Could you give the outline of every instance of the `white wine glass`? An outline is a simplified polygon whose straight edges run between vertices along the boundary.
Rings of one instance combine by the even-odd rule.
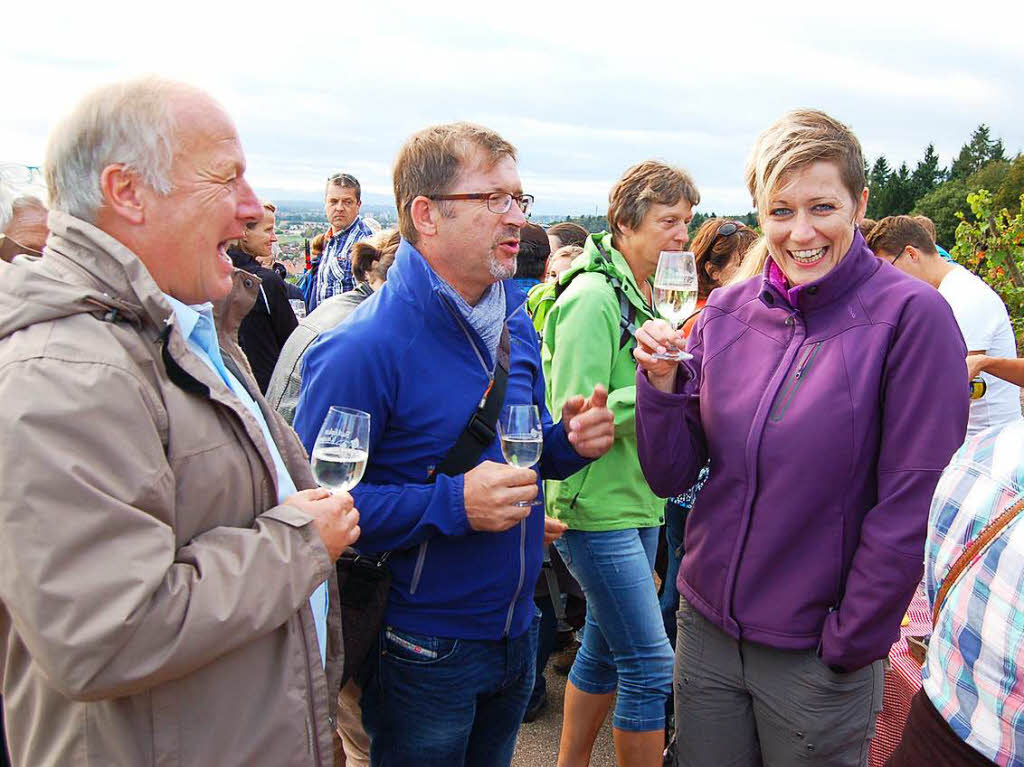
[[[695,310],[698,291],[698,281],[694,253],[686,251],[661,251],[654,282],[653,295],[655,310],[677,331]],[[693,357],[683,350],[671,347],[665,353],[651,355],[656,359],[684,361]]]
[[[540,460],[543,448],[543,435],[538,407],[532,405],[509,405],[504,408],[498,422],[498,428],[502,453],[508,464],[520,468],[531,468]],[[525,507],[541,505],[541,501],[539,500],[518,502],[514,505]]]
[[[336,406],[331,406],[316,439],[312,452],[311,463],[312,471],[318,483],[334,493],[347,492],[356,486],[362,478],[368,458],[370,423],[370,414],[359,410]]]

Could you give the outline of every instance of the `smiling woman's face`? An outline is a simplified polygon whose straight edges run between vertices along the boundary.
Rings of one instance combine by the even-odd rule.
[[[795,171],[782,179],[778,187],[770,196],[766,214],[761,223],[771,256],[793,286],[814,282],[829,273],[845,256],[852,242],[856,225],[864,217],[868,195],[866,187],[858,199],[853,199],[842,181],[839,167],[832,161],[819,161]]]

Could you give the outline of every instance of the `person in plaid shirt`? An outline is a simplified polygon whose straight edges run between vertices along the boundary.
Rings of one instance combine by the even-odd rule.
[[[923,687],[913,701],[901,744],[889,765],[1024,765],[1024,567],[1024,515],[1018,515],[1002,530],[949,591],[932,634],[922,675]],[[988,429],[959,448],[940,479],[931,505],[925,554],[925,585],[932,606],[948,570],[984,527],[1024,496],[1024,422],[1018,421],[998,429]]]
[[[328,178],[325,190],[325,214],[332,227],[327,231],[325,248],[318,267],[315,288],[308,310],[312,311],[315,307],[330,297],[352,290],[356,286],[351,268],[350,251],[354,244],[372,235],[374,231],[359,214],[361,207],[361,188],[357,179],[349,174],[337,173]]]

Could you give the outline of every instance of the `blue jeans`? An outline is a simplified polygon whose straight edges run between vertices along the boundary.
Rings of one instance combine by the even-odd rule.
[[[536,648],[535,671],[535,681],[528,705],[533,705],[546,695],[546,680],[544,674],[547,662],[554,648],[558,625],[558,621],[550,594],[542,598],[535,598],[535,603],[540,613]],[[541,579],[545,577],[542,572]]]
[[[569,676],[570,681],[581,691],[593,694],[604,694],[618,690],[613,725],[621,730],[642,732],[664,729],[666,700],[672,693],[673,652],[666,636],[652,575],[657,548],[658,527],[650,528],[595,532],[569,530],[555,544],[567,567],[583,588],[587,601],[587,614],[582,643]]]
[[[666,573],[659,601],[664,625],[670,644],[674,649],[676,637],[676,616],[679,606],[679,595],[676,584],[683,551],[684,533],[685,523],[690,509],[677,504],[670,500],[666,503],[665,520],[665,534],[668,553]]]
[[[530,628],[519,637],[497,640],[474,640],[433,637],[386,627],[381,633],[377,667],[362,696],[363,723],[371,742],[371,764],[375,767],[397,767],[411,764],[441,767],[506,767],[511,763],[517,736],[533,685],[538,620],[534,620]]]

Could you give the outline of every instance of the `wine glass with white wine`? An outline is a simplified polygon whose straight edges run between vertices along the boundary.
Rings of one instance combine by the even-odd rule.
[[[320,429],[313,448],[311,460],[312,471],[318,483],[334,493],[347,492],[357,485],[362,478],[368,458],[370,422],[370,415],[362,411],[332,405]]]
[[[504,408],[498,422],[498,428],[502,453],[507,463],[518,468],[530,468],[539,461],[543,448],[543,435],[538,407],[532,405],[509,405]],[[541,505],[540,499],[532,501],[522,501],[515,504],[524,507]]]
[[[694,253],[686,251],[661,251],[654,282],[653,293],[654,305],[660,316],[668,322],[674,329],[678,330],[695,309],[698,291],[698,281]],[[651,355],[656,359],[684,361],[693,357],[683,350],[671,347],[665,353]]]

